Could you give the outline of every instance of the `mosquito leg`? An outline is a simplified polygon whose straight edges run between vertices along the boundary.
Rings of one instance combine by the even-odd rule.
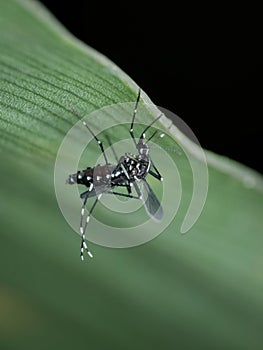
[[[149,169],[148,173],[155,178],[160,181],[161,181],[164,179],[161,177],[157,174],[150,170]]]
[[[113,146],[109,136],[107,135],[105,136],[113,153],[114,154],[114,158],[115,158],[117,165],[119,162],[119,160],[116,152]]]
[[[125,183],[127,184],[118,184],[118,187],[125,187],[127,190],[128,194],[131,194],[132,192],[131,188],[131,184],[129,183]]]
[[[146,144],[157,134],[158,130],[155,130],[152,135],[148,138],[145,144]]]
[[[97,138],[97,137],[87,124],[85,121],[82,121],[83,124],[89,131],[95,139],[100,148],[105,160],[105,162],[108,168],[109,163],[108,162],[108,161],[103,145],[102,141]]]
[[[80,194],[80,198],[83,199],[84,198],[85,200],[86,196],[90,197],[90,191],[88,190]]]
[[[134,134],[133,130],[134,122],[135,118],[137,113],[138,105],[140,98],[141,90],[139,89],[136,102],[135,105],[135,107],[133,113],[132,121],[130,127],[130,134],[134,142],[135,146],[137,146],[137,145]]]
[[[129,194],[133,193],[132,192],[131,187],[131,183],[129,183],[125,184],[125,185]]]
[[[96,199],[91,208],[86,218],[86,221],[84,227],[83,226],[83,221],[85,210],[86,203],[88,198],[89,198],[88,196],[84,198],[83,204],[81,210],[80,230],[81,236],[81,240],[80,257],[83,262],[84,259],[84,255],[83,257],[84,249],[85,249],[90,257],[92,258],[93,256],[91,252],[90,252],[88,248],[85,240],[85,236],[87,225],[90,219],[90,217],[101,195],[99,195]]]
[[[155,172],[154,172],[150,170],[149,169],[149,174],[156,178],[160,181],[163,181],[163,178],[154,164],[151,159],[150,159],[152,167],[154,168]]]
[[[139,140],[138,145],[139,143],[139,142],[143,140],[144,138],[145,140],[145,135],[148,130],[149,130],[151,126],[157,122],[162,116],[164,114],[161,114],[151,122],[144,130],[141,134]]]
[[[113,191],[109,191],[109,192],[104,193],[107,194],[112,194],[122,196],[127,198],[140,199],[140,197],[138,196],[134,196],[130,194],[126,194]]]
[[[87,200],[89,197],[89,192],[87,191],[85,196],[83,202],[81,209],[80,225],[81,243],[81,247],[80,249],[81,253],[80,258],[81,256],[81,260],[84,260],[83,255],[83,248],[85,240],[85,234],[83,224],[83,220],[85,211],[85,207],[87,202]]]

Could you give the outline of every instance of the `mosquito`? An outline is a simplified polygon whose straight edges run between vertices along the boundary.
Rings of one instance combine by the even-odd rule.
[[[93,256],[87,245],[85,234],[91,215],[102,195],[107,194],[142,200],[147,213],[154,221],[161,221],[163,214],[162,206],[145,178],[150,175],[160,181],[164,180],[150,156],[150,150],[148,142],[156,135],[157,131],[156,129],[147,140],[145,135],[149,130],[162,116],[162,113],[148,125],[140,135],[137,142],[134,133],[134,124],[136,116],[141,93],[139,89],[133,113],[129,131],[131,137],[137,150],[137,154],[127,153],[119,158],[118,157],[108,136],[106,136],[108,142],[113,152],[116,163],[115,165],[109,163],[102,141],[98,138],[90,128],[85,121],[81,121],[96,141],[103,155],[105,162],[104,166],[99,164],[94,167],[89,167],[69,176],[66,183],[71,185],[76,184],[82,184],[88,189],[79,195],[83,202],[81,209],[80,222],[79,228],[81,237],[80,256],[81,260],[84,261],[84,249],[92,259]],[[88,213],[85,220],[84,219],[86,206],[88,199],[94,197],[96,198]],[[127,193],[119,192],[115,189],[122,188],[126,188]],[[161,139],[165,134],[160,134]],[[132,186],[136,192],[132,191]]]

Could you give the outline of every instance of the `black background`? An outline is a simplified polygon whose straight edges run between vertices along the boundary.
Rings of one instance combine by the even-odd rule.
[[[157,1],[148,5],[137,2],[124,2],[59,1],[44,0],[42,1],[64,25],[77,37],[108,57],[129,75],[150,97],[154,103],[179,115],[193,130],[203,147],[241,162],[263,173],[262,151],[263,147],[262,129],[261,84],[260,69],[261,63],[260,48],[262,44],[260,21],[260,10],[254,7],[245,5],[232,8],[221,5],[210,7],[197,5],[193,7],[189,2],[184,9],[173,2]]]

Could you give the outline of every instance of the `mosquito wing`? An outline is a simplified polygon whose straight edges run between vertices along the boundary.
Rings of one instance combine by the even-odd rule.
[[[142,194],[142,198],[146,211],[151,218],[156,221],[161,221],[163,216],[163,210],[161,205],[159,201],[151,188],[145,179],[144,178],[141,182],[142,185],[141,190]]]

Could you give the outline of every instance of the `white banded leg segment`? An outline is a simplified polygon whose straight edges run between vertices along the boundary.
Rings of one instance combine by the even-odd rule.
[[[85,207],[87,202],[88,196],[89,195],[87,195],[84,200],[83,203],[81,210],[80,228],[81,240],[80,257],[83,262],[84,258],[84,249],[85,249],[89,252],[87,248],[87,246],[85,242],[85,235],[86,225],[86,223],[84,228],[83,226],[83,220],[85,212]]]
[[[105,160],[105,162],[108,168],[108,160],[105,152],[104,149],[102,141],[98,139],[98,138],[91,129],[85,121],[82,121],[83,125],[87,128],[96,141],[100,148]]]
[[[93,258],[93,255],[92,254],[88,249],[87,245],[85,241],[83,241],[83,246],[84,248],[87,252],[90,257]]]
[[[83,237],[84,231],[83,224],[83,220],[84,216],[86,203],[87,203],[88,195],[87,195],[84,200],[81,208],[80,226],[80,233]]]
[[[99,195],[96,199],[91,208],[86,218],[84,228],[83,227],[83,219],[85,210],[85,206],[87,201],[87,197],[85,198],[81,211],[81,223],[80,227],[81,235],[81,240],[80,257],[83,262],[84,258],[84,251],[85,249],[91,259],[93,256],[89,249],[85,240],[85,235],[88,223],[89,223],[91,215],[101,195]]]
[[[138,108],[138,105],[139,103],[141,90],[139,89],[135,105],[133,113],[133,115],[130,127],[130,134],[134,142],[135,146],[137,145],[134,134],[134,130],[133,129],[134,123]]]

